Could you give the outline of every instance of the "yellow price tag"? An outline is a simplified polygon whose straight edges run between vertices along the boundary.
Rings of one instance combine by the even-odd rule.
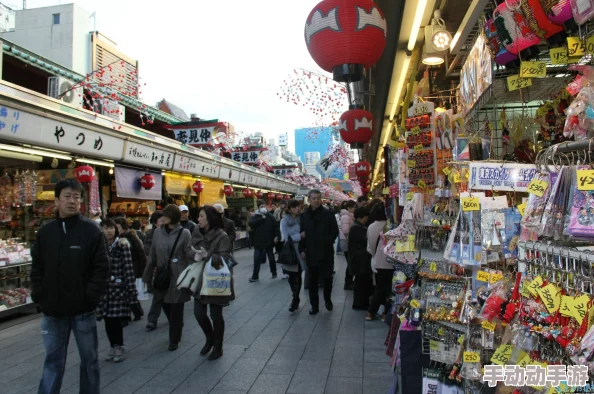
[[[425,182],[421,179],[418,183],[417,186],[421,188],[426,188],[426,186],[427,186]]]
[[[524,368],[531,362],[530,356],[524,352],[522,353],[526,354],[522,357],[520,357],[518,362],[516,363],[520,366]]]
[[[416,167],[416,161],[414,160],[407,160],[407,165],[409,168],[413,168]]]
[[[434,340],[430,340],[430,350],[435,351],[437,351],[439,347],[439,342]]]
[[[464,211],[479,211],[480,209],[480,202],[478,197],[467,197],[461,199],[462,209]]]
[[[551,48],[550,51],[550,55],[551,61],[553,65],[563,65],[568,64],[568,51],[567,47],[561,47],[557,48]]]
[[[586,50],[588,54],[594,54],[594,36],[589,36],[586,42]]]
[[[519,75],[515,75],[507,77],[507,81],[508,91],[514,91],[522,88],[526,88],[533,85],[530,78],[522,78],[521,79]]]
[[[445,167],[442,171],[443,171],[446,176],[447,176],[451,173],[451,169],[449,167]]]
[[[523,203],[517,206],[517,207],[522,217],[523,217],[526,209],[527,205],[526,203]]]
[[[573,297],[565,295],[561,297],[560,314],[567,317],[572,317],[573,315],[572,310],[570,307],[571,302],[573,301]]]
[[[420,302],[418,300],[414,299],[410,302],[411,307],[414,308],[419,308],[420,306]]]
[[[390,140],[389,143],[389,145],[397,149],[401,149],[404,148],[404,144],[400,142],[392,140]]]
[[[558,310],[560,306],[561,300],[559,293],[559,289],[553,284],[548,284],[548,285],[537,290],[538,293],[543,303],[549,312],[549,313],[554,314]]]
[[[594,170],[577,170],[577,186],[578,190],[587,191],[594,190]]]
[[[511,345],[500,345],[496,350],[491,359],[491,363],[492,362],[496,364],[504,366],[508,363],[511,356],[513,350],[513,346]]]
[[[435,262],[431,262],[430,267],[430,271],[435,272],[437,272],[437,263]]]
[[[570,308],[574,317],[578,322],[581,325],[588,309],[588,303],[590,300],[589,296],[585,295],[581,295],[583,296],[577,297],[572,299],[570,303]]]
[[[537,276],[528,286],[528,290],[534,297],[538,296],[538,289],[542,288],[543,280],[541,276]]]
[[[463,334],[459,336],[457,341],[459,344],[463,344],[463,343],[465,339],[465,335]]]
[[[412,192],[408,192],[406,195],[406,200],[409,201],[413,199],[414,197],[414,193]]]
[[[485,329],[492,332],[495,330],[496,326],[496,324],[492,322],[486,321],[486,320],[482,322],[481,326]]]
[[[439,328],[438,331],[438,335],[440,336],[445,335],[445,332],[443,328]]]
[[[418,144],[420,145],[416,145],[413,147],[414,151],[420,151],[424,148],[422,144]]]
[[[489,283],[495,283],[503,279],[503,274],[500,272],[493,272],[492,274],[491,272],[489,279]]]
[[[420,127],[418,126],[416,126],[414,127],[410,130],[410,133],[413,135],[418,135],[421,131]]]
[[[520,292],[523,297],[530,297],[530,292],[528,291],[528,287],[530,283],[529,281],[524,281],[526,282],[521,283],[521,288]]]
[[[542,197],[547,189],[549,185],[549,183],[543,180],[537,179],[532,179],[527,189],[528,193],[534,194],[538,197]]]
[[[459,173],[457,172],[455,173],[454,174],[454,183],[461,183],[461,177]]]
[[[479,363],[480,361],[480,353],[478,352],[473,352],[465,351],[463,354],[463,362],[466,363]]]
[[[390,194],[389,188],[387,187],[382,190],[382,195],[386,195]]]
[[[580,37],[569,37],[567,38],[568,50],[568,55],[571,57],[579,56],[583,56],[585,54],[586,46]]]
[[[546,77],[546,61],[522,61],[520,68],[520,78],[542,78]]]
[[[479,281],[483,282],[488,283],[489,281],[490,274],[488,272],[484,271],[479,271],[478,270],[476,279]]]

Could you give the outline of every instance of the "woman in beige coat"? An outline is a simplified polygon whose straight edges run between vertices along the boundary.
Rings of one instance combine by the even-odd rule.
[[[184,303],[190,301],[190,295],[182,293],[176,286],[177,279],[182,272],[190,263],[194,262],[196,251],[192,247],[190,231],[180,225],[181,213],[176,205],[170,204],[163,209],[164,225],[154,231],[150,255],[150,259],[143,276],[143,281],[147,283],[155,298],[163,301],[163,309],[170,324],[169,333],[169,350],[173,351],[177,349],[182,336]],[[167,290],[158,290],[153,287],[153,279],[156,268],[166,267],[170,263],[170,282]],[[175,249],[172,253],[175,244]]]

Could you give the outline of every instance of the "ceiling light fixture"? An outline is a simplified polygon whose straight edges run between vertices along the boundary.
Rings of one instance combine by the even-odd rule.
[[[444,20],[441,17],[441,11],[438,9],[434,11],[434,18],[432,19],[431,26],[426,29],[427,33],[431,34],[430,42],[434,50],[439,51],[444,51],[448,49],[452,40],[452,36],[446,29]]]
[[[422,63],[426,65],[432,66],[436,66],[441,64],[444,63],[444,59],[443,55],[438,52],[429,52],[427,51],[427,47],[426,44],[423,48],[423,52]]]

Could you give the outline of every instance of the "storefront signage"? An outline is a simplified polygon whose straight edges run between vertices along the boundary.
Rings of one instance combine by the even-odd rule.
[[[507,163],[473,162],[469,162],[470,172],[469,188],[477,190],[517,191],[527,191],[530,182],[537,172],[535,165],[529,164]]]
[[[280,183],[279,181],[275,179],[269,178],[267,181],[267,188],[272,189],[278,190],[280,185]]]
[[[259,159],[261,151],[242,151],[240,152],[232,152],[231,155],[232,158],[235,162],[247,164],[256,164]]]
[[[257,175],[246,172],[241,172],[240,182],[249,186],[255,186],[257,185],[256,181],[257,179]]]
[[[221,168],[220,164],[216,163],[208,162],[188,157],[180,154],[176,154],[175,156],[173,169],[177,171],[191,174],[199,176],[205,176],[213,178],[218,178]]]
[[[68,152],[116,160],[121,160],[124,140],[105,134],[89,130],[82,127],[59,121],[49,118],[4,106],[0,106],[0,139],[10,140],[29,143],[49,148],[53,148]]]
[[[273,169],[274,174],[281,177],[287,175],[292,174],[295,169],[296,168],[290,168],[286,169]]]
[[[124,162],[155,168],[166,169],[172,169],[174,162],[174,153],[163,150],[150,146],[133,142],[127,141],[124,153]]]
[[[219,122],[217,123],[208,123],[206,124],[193,126],[193,125],[178,126],[178,128],[172,128],[175,135],[175,139],[183,144],[199,146],[209,144],[214,144],[214,139],[216,138],[216,143],[222,143],[227,137],[229,127],[223,122]]]
[[[241,171],[237,170],[237,169],[225,166],[221,166],[220,173],[218,178],[224,181],[231,182],[239,182],[241,175]]]

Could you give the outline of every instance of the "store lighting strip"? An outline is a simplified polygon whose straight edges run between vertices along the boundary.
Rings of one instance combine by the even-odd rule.
[[[80,158],[76,158],[75,161],[78,162],[95,165],[108,167],[112,168],[114,167],[114,163],[106,162],[90,159]]]
[[[454,55],[458,54],[475,25],[482,13],[488,2],[488,0],[473,0],[470,5],[461,23],[450,44],[450,53]]]
[[[70,156],[63,155],[51,152],[49,152],[37,149],[32,149],[15,146],[10,145],[0,144],[0,150],[4,150],[9,151],[32,155],[41,156],[60,159],[65,160],[73,160]]]
[[[20,160],[27,161],[38,162],[38,163],[43,161],[43,157],[35,155],[33,155],[22,153],[10,151],[4,151],[0,150],[0,157]]]
[[[420,30],[423,17],[425,10],[427,6],[428,0],[419,0],[417,6],[408,42],[407,49],[410,53],[414,50],[416,43]]]

